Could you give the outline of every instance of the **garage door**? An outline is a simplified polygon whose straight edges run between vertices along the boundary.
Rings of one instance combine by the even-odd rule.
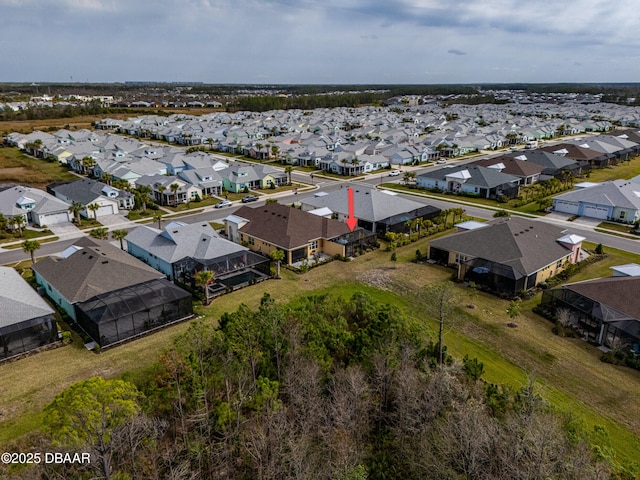
[[[61,223],[70,222],[69,214],[65,212],[66,213],[48,214],[42,215],[39,217],[40,221],[40,225],[53,225]]]
[[[605,207],[602,207],[589,205],[584,207],[583,216],[589,217],[593,218],[606,220],[609,216],[609,209]]]
[[[113,205],[104,205],[106,206],[101,206],[96,212],[97,217],[98,216],[111,215],[116,213],[114,209]]]
[[[560,200],[554,200],[554,211],[572,214],[577,214],[579,210],[579,204],[577,203]]]

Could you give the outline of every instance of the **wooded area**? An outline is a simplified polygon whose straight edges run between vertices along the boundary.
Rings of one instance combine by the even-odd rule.
[[[15,478],[100,478],[296,479],[594,479],[610,478],[609,466],[585,442],[579,423],[555,415],[529,385],[517,391],[481,380],[483,365],[475,359],[451,359],[444,349],[443,365],[438,365],[439,346],[429,339],[422,324],[408,320],[394,306],[377,304],[365,294],[357,293],[347,301],[327,295],[309,296],[288,305],[279,305],[266,293],[256,311],[243,306],[221,317],[218,329],[199,319],[161,356],[144,381],[91,379],[72,386],[47,406],[42,435],[25,439],[43,451],[92,451],[92,465],[38,465],[29,470],[15,472]]]

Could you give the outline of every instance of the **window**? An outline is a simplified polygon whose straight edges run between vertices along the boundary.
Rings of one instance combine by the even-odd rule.
[[[255,243],[255,241],[253,237],[248,237],[248,241],[249,245],[254,245]]]
[[[311,241],[310,244],[309,248],[312,250],[316,250],[318,247],[318,241]]]
[[[621,219],[625,219],[626,215],[626,212],[625,211],[621,211],[620,214],[619,218]]]
[[[455,262],[459,264],[461,264],[467,261],[468,259],[469,258],[464,255],[460,254],[456,254],[456,258]]]

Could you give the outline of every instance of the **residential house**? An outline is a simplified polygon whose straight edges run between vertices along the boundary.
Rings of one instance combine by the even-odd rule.
[[[375,235],[365,232],[360,227],[352,232],[344,222],[315,215],[296,208],[272,203],[254,209],[245,205],[224,220],[227,235],[230,240],[246,245],[254,251],[269,255],[275,250],[282,250],[285,254],[284,263],[294,265],[339,255],[343,257],[352,256],[360,250],[376,242]]]
[[[502,173],[515,176],[520,178],[520,186],[530,185],[536,183],[539,179],[544,167],[534,163],[518,160],[512,157],[504,156],[499,156],[495,157],[482,159],[472,162],[470,164],[488,168],[492,168]]]
[[[567,234],[565,230],[554,225],[517,217],[491,221],[486,226],[463,231],[429,242],[428,259],[444,265],[453,265],[457,270],[456,276],[458,280],[473,282],[482,287],[499,294],[514,296],[520,292],[532,288],[564,270],[568,265],[576,263],[581,259],[581,248],[584,238],[577,235]]]
[[[118,214],[120,209],[132,209],[134,206],[134,198],[132,193],[111,186],[104,183],[87,178],[74,181],[49,185],[46,190],[70,206],[75,201],[83,205],[84,209],[80,214],[86,218],[94,217],[96,219],[102,216]],[[94,211],[90,211],[86,207],[92,204],[98,205],[98,209]]]
[[[519,191],[520,177],[503,173],[497,168],[488,168],[476,165],[460,165],[451,167],[446,167],[419,175],[416,179],[416,183],[420,188],[435,189],[450,193],[474,195],[483,198],[494,198],[502,196],[510,198],[518,197]]]
[[[23,216],[25,225],[30,223],[42,227],[57,224],[70,222],[72,217],[68,210],[69,205],[50,194],[38,189],[24,186],[14,186],[0,191],[0,212],[9,220],[17,216]]]
[[[174,206],[192,201],[202,197],[203,193],[202,189],[196,184],[190,183],[176,176],[159,175],[148,175],[139,177],[135,182],[137,187],[142,185],[147,186],[152,189],[152,195],[156,203],[161,205]]]
[[[541,303],[542,307],[556,314],[561,310],[568,312],[570,321],[582,334],[585,338],[598,344],[610,347],[622,344],[633,345],[637,346],[640,342],[640,287],[640,276],[614,276],[567,284],[557,288],[543,292]]]
[[[0,361],[24,353],[58,340],[58,333],[54,311],[30,285],[22,277],[15,269],[7,267],[0,267],[0,325]]]
[[[58,257],[48,257],[39,261],[32,266],[36,281],[50,299],[68,315],[72,322],[76,324],[99,345],[103,347],[125,341],[168,324],[189,318],[193,315],[191,295],[171,283],[159,272],[118,248],[106,242],[84,237],[79,239]]]
[[[195,274],[202,270],[211,270],[215,276],[214,291],[218,286],[222,289],[249,281],[249,279],[262,279],[269,275],[269,260],[252,252],[247,248],[219,236],[208,222],[188,224],[173,221],[160,230],[147,226],[141,226],[133,230],[125,237],[128,252],[164,274],[170,279],[193,286]]]
[[[406,222],[418,219],[432,220],[440,214],[441,210],[435,207],[414,201],[385,190],[379,190],[360,185],[352,189],[354,201],[354,215],[358,221],[357,225],[382,237],[388,232],[408,232],[409,228]],[[316,193],[311,197],[304,198],[300,201],[302,210],[309,211],[328,207],[331,217],[342,222],[349,216],[349,208],[348,189],[344,188],[334,192],[329,193],[321,191]]]
[[[248,189],[265,189],[279,186],[286,185],[288,178],[285,172],[267,165],[251,165],[236,163],[231,165],[229,169],[224,170],[223,183],[225,189],[230,192],[238,193]]]
[[[505,155],[523,161],[529,161],[545,168],[541,173],[541,180],[553,177],[562,179],[565,171],[570,172],[574,177],[581,174],[589,169],[589,164],[586,162],[577,161],[538,149],[522,152],[512,152]]]
[[[626,223],[633,223],[640,220],[640,185],[628,180],[614,180],[582,188],[556,196],[553,200],[553,209],[559,212],[605,220],[611,220]]]

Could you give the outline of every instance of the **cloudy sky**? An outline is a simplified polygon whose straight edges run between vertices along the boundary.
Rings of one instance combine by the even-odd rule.
[[[561,1],[521,0],[0,0],[0,82],[48,82],[198,81],[208,83],[282,84],[287,83],[336,83],[340,84],[530,82],[640,82],[640,18],[637,0],[567,0]]]

